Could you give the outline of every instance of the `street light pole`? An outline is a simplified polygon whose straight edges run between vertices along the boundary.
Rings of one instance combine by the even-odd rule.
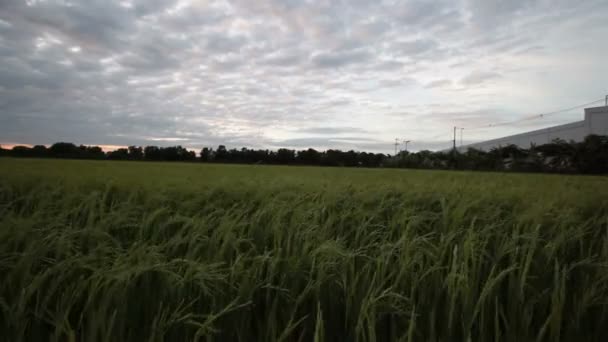
[[[395,157],[397,154],[397,148],[399,144],[399,139],[397,138],[395,138],[395,145],[394,143],[395,151]]]
[[[461,128],[460,141],[460,145],[462,148],[463,142],[463,132],[464,128]]]

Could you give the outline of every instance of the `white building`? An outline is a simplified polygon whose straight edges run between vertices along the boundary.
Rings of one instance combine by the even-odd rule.
[[[486,151],[496,147],[514,144],[521,148],[529,148],[533,143],[537,146],[549,143],[558,138],[567,141],[573,141],[578,142],[583,141],[585,137],[592,134],[599,135],[608,135],[608,106],[601,106],[603,107],[586,108],[585,113],[584,120],[523,133],[514,135],[458,147],[459,152],[465,152],[468,148],[473,148]]]

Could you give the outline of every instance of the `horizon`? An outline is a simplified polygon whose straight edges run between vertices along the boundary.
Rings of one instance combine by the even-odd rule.
[[[464,127],[464,144],[471,143],[580,120],[584,110],[576,108],[540,118],[540,114],[602,101],[607,92],[604,75],[608,74],[608,46],[601,44],[608,32],[608,3],[604,1],[490,1],[474,0],[426,2],[422,1],[386,1],[376,4],[358,1],[348,3],[264,0],[253,5],[246,1],[94,1],[67,3],[60,1],[8,1],[0,6],[0,145],[49,145],[58,141],[73,141],[79,144],[118,148],[132,145],[183,146],[196,152],[205,147],[268,149],[338,149],[393,154],[395,138],[411,140],[408,150],[439,150],[451,146],[453,126]]]
[[[48,148],[55,143],[69,143],[77,146],[100,147],[104,153],[115,151],[119,149],[126,149],[131,146],[139,147],[152,146],[163,147],[180,146],[189,151],[198,153],[204,148],[209,148],[212,150],[216,147],[223,146],[229,150],[234,149],[244,149],[276,151],[283,148],[290,149],[289,147],[260,148],[256,148],[248,146],[229,146],[222,144],[215,146],[205,146],[197,147],[183,146],[179,144],[156,144],[152,143],[148,145],[118,145],[86,144],[65,141],[57,141],[53,143],[45,144],[38,144],[6,143],[0,143],[0,148],[11,150],[15,147],[20,146],[31,148],[37,145],[41,145]],[[546,127],[524,132],[519,132],[511,136],[503,136],[494,138],[484,141],[466,141],[466,143],[456,141],[449,141],[456,144],[458,149],[469,146],[473,146],[480,142],[488,142],[523,134],[526,134],[549,128],[558,127],[575,123],[580,121],[578,121],[561,124],[556,126]],[[290,148],[296,151],[314,149],[321,152],[332,149],[337,150],[343,150],[339,148],[330,148],[320,149],[311,147]],[[402,146],[404,142],[400,142],[398,146],[397,152],[409,151],[410,152],[419,152],[424,149],[406,149]],[[608,95],[605,96],[605,106],[585,107],[585,109],[602,108],[608,107]],[[438,152],[451,149],[451,147],[446,148],[432,149],[430,151]],[[342,151],[353,150],[357,152],[369,152],[367,151],[358,149],[346,149]],[[390,156],[391,153],[372,151],[368,151],[373,153],[382,153]],[[531,118],[525,118],[520,121],[526,121]],[[541,117],[546,114],[540,114]]]

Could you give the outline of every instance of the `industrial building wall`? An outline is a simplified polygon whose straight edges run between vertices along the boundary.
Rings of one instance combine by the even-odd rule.
[[[459,151],[464,152],[469,148],[473,148],[487,151],[493,148],[512,144],[522,148],[529,148],[531,144],[540,145],[549,143],[555,139],[562,139],[568,141],[572,140],[576,142],[583,141],[585,137],[591,134],[602,135],[608,135],[608,106],[598,107],[585,109],[585,117],[583,121],[580,121],[519,134],[463,146],[458,148]]]
[[[585,120],[588,124],[589,128],[589,134],[604,135],[608,135],[608,106],[601,107],[591,108],[585,109]]]

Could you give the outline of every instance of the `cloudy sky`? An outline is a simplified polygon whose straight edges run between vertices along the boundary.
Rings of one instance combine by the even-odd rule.
[[[350,149],[391,152],[395,137],[409,139],[413,149],[449,147],[453,126],[464,127],[464,143],[581,119],[582,108],[509,125],[476,128],[595,101],[608,94],[608,0],[447,0],[443,1],[297,0],[229,0],[213,1],[125,0],[41,1],[0,0],[0,143],[47,144],[58,141],[104,145],[181,145],[193,148],[225,144],[229,147],[298,148],[309,147]]]

